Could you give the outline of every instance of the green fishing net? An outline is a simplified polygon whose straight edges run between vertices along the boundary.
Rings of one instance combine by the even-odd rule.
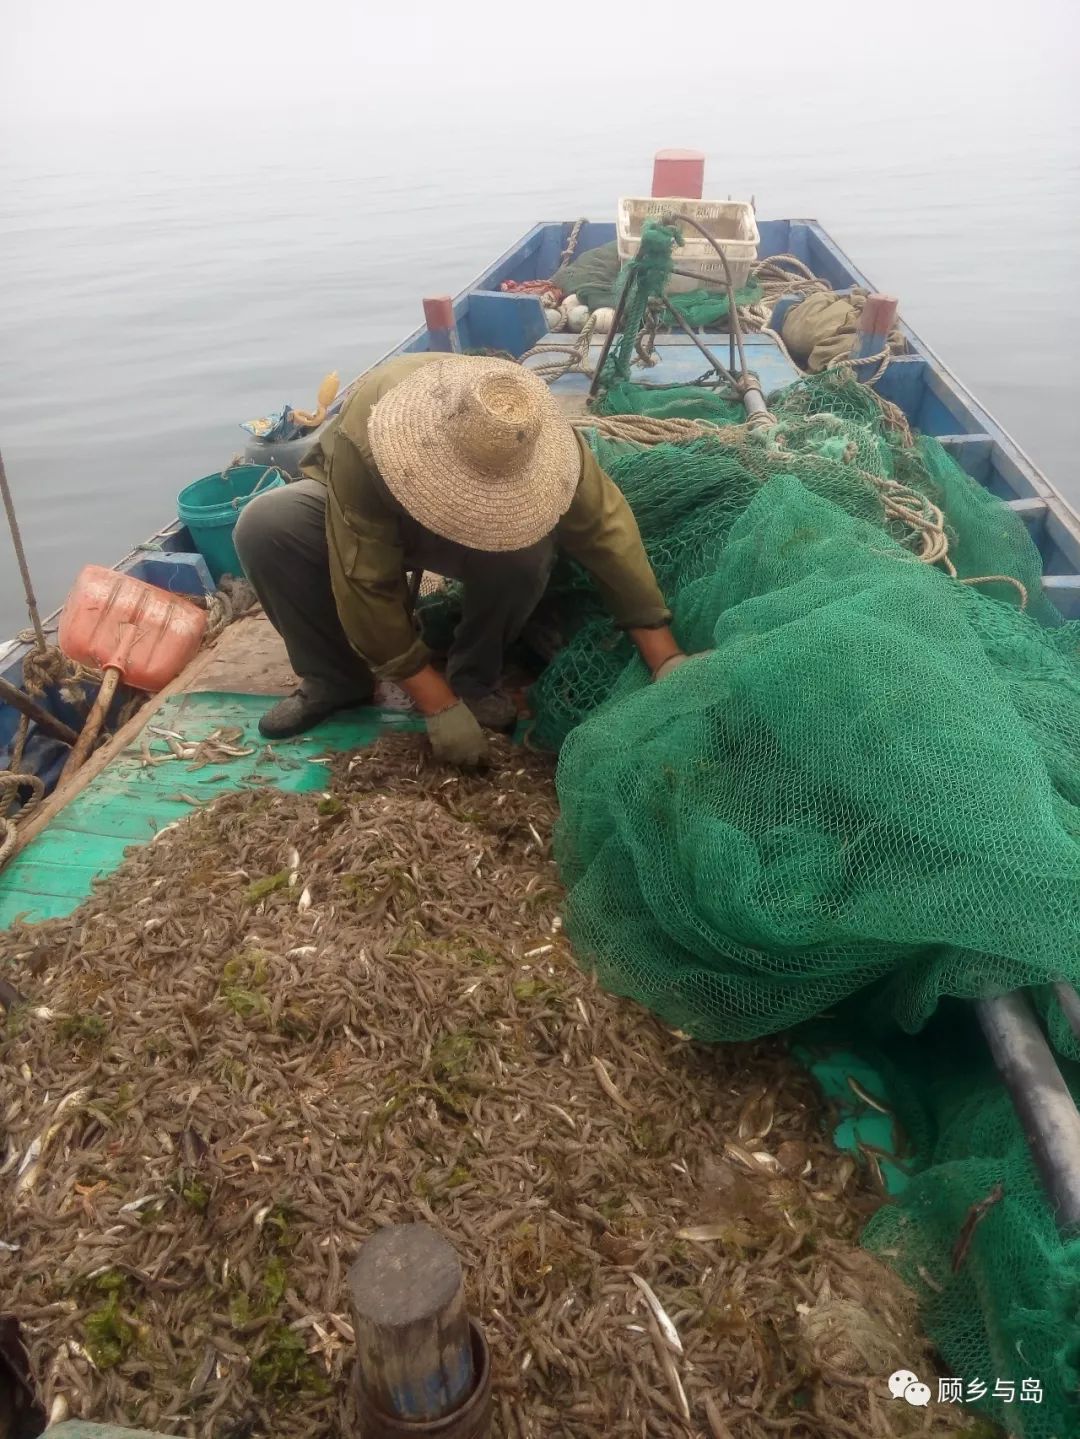
[[[659,419],[683,418],[707,420],[715,424],[738,424],[746,418],[741,400],[726,389],[711,389],[693,385],[651,386],[628,380],[619,380],[609,388],[596,406],[596,413],[602,415],[629,414],[643,414]]]
[[[899,1202],[879,1208],[864,1234],[863,1243],[894,1266],[919,1297],[923,1326],[938,1342],[952,1375],[983,1382],[987,1398],[974,1408],[994,1414],[1010,1435],[1031,1439],[1066,1439],[1080,1432],[1080,1327],[1080,1238],[1059,1236],[1016,1115],[970,1016],[959,1004],[946,1004],[938,1021],[917,1037],[882,1038],[882,1051],[901,1080],[889,1093],[908,1132],[919,1137],[914,1153],[920,1167]],[[1003,1197],[988,1207],[964,1247],[973,1205],[998,1194]],[[1061,1067],[1075,1097],[1080,1095],[1080,1066],[1063,1059]],[[999,1379],[1007,1386],[995,1404],[992,1394]],[[1022,1396],[1037,1383],[1043,1400]],[[863,1016],[853,1012],[847,1023],[858,1024]]]
[[[687,323],[693,327],[704,328],[728,316],[730,306],[728,292],[702,288],[698,290],[667,295],[668,301]],[[761,303],[763,299],[763,289],[755,281],[735,291],[736,304],[741,308]]]
[[[686,579],[669,585],[677,637],[694,659],[660,685],[651,685],[639,661],[625,665],[596,717],[571,730],[561,752],[559,857],[568,893],[567,930],[607,986],[639,999],[674,1026],[708,1040],[746,1039],[808,1020],[877,980],[892,979],[895,1023],[912,1030],[929,1018],[941,997],[1047,982],[1071,956],[1080,979],[1080,810],[1068,801],[1080,757],[1080,668],[1027,617],[917,561],[881,527],[851,514],[789,473],[769,478],[733,522],[716,501],[708,540],[692,514],[684,524]],[[1065,695],[1048,715],[1038,702],[1046,689]],[[666,569],[676,569],[669,540]]]
[[[1027,1439],[1080,1435],[1080,1241],[1060,1238],[1017,1121],[963,999],[1030,986],[1060,1054],[1076,1058],[1076,1043],[1047,987],[1054,978],[1080,981],[1080,624],[1064,624],[1043,591],[1039,555],[1020,518],[973,481],[932,438],[912,436],[869,390],[833,371],[769,397],[778,425],[751,435],[715,392],[652,390],[612,368],[605,411],[709,419],[728,427],[715,438],[644,447],[591,435],[599,460],[628,498],[690,662],[653,685],[630,643],[610,622],[586,573],[566,560],[557,566],[545,605],[570,640],[533,689],[534,742],[560,749],[557,855],[567,892],[566,923],[578,956],[610,989],[639,1001],[671,1025],[706,1041],[744,1040],[829,1017],[835,1041],[890,1057],[906,1097],[912,1183],[871,1222],[865,1242],[895,1265],[922,1298],[925,1324],[953,1374],[987,1386],[979,1408]],[[918,557],[931,505],[942,511],[955,578]],[[956,1259],[967,1216],[1001,1184],[1004,1190]],[[1043,1402],[1019,1402],[1024,1378],[1039,1381]],[[996,1379],[1015,1384],[1015,1403],[993,1394]],[[1080,1095],[1080,1067],[1063,1057],[1065,1074]]]
[[[621,267],[616,240],[607,244],[587,250],[558,269],[551,278],[551,283],[565,294],[576,294],[580,302],[591,309],[614,306],[616,289]]]
[[[827,1018],[834,1042],[889,1063],[910,1144],[911,1185],[873,1218],[865,1240],[906,1278],[921,1298],[925,1325],[953,1374],[987,1386],[977,1406],[1024,1439],[1080,1436],[1080,1238],[1060,1238],[1022,1133],[964,1000],[1030,986],[1074,1093],[1080,1095],[1080,1053],[1048,982],[1080,979],[1080,623],[1063,623],[1042,588],[1039,554],[1020,518],[971,479],[932,438],[916,437],[869,390],[835,370],[803,380],[768,398],[777,425],[749,434],[731,396],[701,388],[657,389],[630,379],[631,346],[618,347],[606,374],[606,413],[709,419],[724,427],[716,437],[646,447],[590,434],[599,461],[627,497],[689,661],[657,685],[607,615],[586,572],[562,558],[544,599],[545,616],[568,641],[532,690],[532,742],[560,750],[557,855],[566,889],[566,924],[578,957],[605,983],[699,1040],[745,1040]],[[919,558],[929,517],[941,511],[956,578]],[[648,290],[664,283],[664,236],[653,249],[642,239],[649,282],[627,298],[631,330]],[[1000,1186],[1003,1192],[958,1252],[970,1213]],[[1042,1403],[1019,1401],[1024,1378],[1041,1383]],[[1016,1402],[993,1396],[995,1379],[1016,1384]]]
[[[893,1262],[923,1300],[925,1323],[954,1375],[991,1380],[984,1408],[1027,1439],[1078,1434],[1080,1244],[1059,1239],[1018,1123],[996,1076],[965,1071],[968,1104],[940,1107],[936,1055],[949,1055],[961,1018],[936,1014],[949,999],[1080,976],[1080,626],[1046,627],[1021,609],[1014,586],[964,586],[914,557],[876,489],[831,450],[832,426],[817,427],[804,394],[784,446],[769,441],[637,448],[596,440],[599,457],[630,499],[690,661],[657,686],[603,613],[584,573],[561,566],[554,592],[585,619],[533,691],[536,741],[560,744],[558,858],[567,893],[566,924],[577,954],[608,988],[640,1001],[671,1025],[705,1040],[745,1040],[848,1008],[834,1035],[847,1046],[874,1035],[907,1035],[925,1026],[935,1042],[906,1066],[929,1116],[912,1187],[874,1219],[866,1243]],[[1038,556],[1018,518],[975,486],[930,439],[907,451],[883,429],[845,417],[845,450],[882,477],[900,472],[936,498],[964,532],[953,553],[966,573],[1012,573],[1029,587],[1029,608],[1053,616],[1038,586]],[[1001,1182],[1006,1194],[979,1227],[957,1273],[951,1261],[966,1215]],[[993,1401],[996,1378],[1040,1380],[1043,1404]],[[859,406],[845,384],[813,380],[838,406]],[[1071,1051],[1059,1012],[1050,1035]]]

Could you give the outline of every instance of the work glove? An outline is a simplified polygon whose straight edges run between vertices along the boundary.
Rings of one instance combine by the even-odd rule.
[[[474,768],[486,762],[488,755],[487,740],[478,722],[464,702],[459,701],[447,709],[426,719],[426,726],[433,753],[437,760],[467,768]]]
[[[667,659],[653,672],[653,682],[658,682],[688,661],[692,657],[682,652],[678,652]]]

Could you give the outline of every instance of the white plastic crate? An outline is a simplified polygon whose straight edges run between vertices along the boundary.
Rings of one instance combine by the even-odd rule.
[[[720,202],[673,198],[625,197],[618,201],[617,236],[618,256],[624,262],[633,257],[639,249],[642,225],[646,219],[660,220],[666,214],[677,212],[688,215],[702,225],[721,247],[728,261],[736,289],[745,286],[757,257],[759,234],[753,207],[749,202],[728,201]],[[702,278],[673,275],[667,287],[669,293],[693,291],[705,284],[724,283],[724,266],[707,240],[689,227],[683,227],[684,244],[673,251],[674,265]]]

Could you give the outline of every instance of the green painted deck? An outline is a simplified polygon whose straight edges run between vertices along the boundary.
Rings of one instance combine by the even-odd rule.
[[[130,1429],[112,1425],[100,1425],[79,1420],[71,1420],[48,1430],[51,1439],[163,1439],[160,1432]]]
[[[170,730],[194,743],[219,728],[242,727],[245,735],[240,747],[255,749],[250,757],[195,768],[180,759],[147,766],[142,746],[145,740],[152,758],[170,756],[167,740],[147,731],[117,756],[0,874],[0,929],[20,917],[34,921],[67,915],[90,893],[94,879],[116,870],[129,846],[147,843],[165,826],[193,812],[191,802],[209,803],[229,789],[271,787],[296,792],[315,790],[327,785],[327,756],[372,743],[381,731],[422,728],[422,721],[401,712],[362,708],[335,716],[305,736],[269,745],[257,732],[257,721],[269,703],[266,697],[213,691],[175,696],[152,719],[152,728]]]

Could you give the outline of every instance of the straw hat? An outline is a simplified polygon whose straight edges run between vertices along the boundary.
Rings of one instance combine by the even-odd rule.
[[[531,546],[550,532],[570,505],[580,479],[581,457],[572,429],[561,414],[545,383],[516,363],[492,358],[454,356],[422,367],[389,390],[372,409],[367,432],[374,457],[387,488],[415,520],[438,535],[465,546],[486,551],[509,551]]]

